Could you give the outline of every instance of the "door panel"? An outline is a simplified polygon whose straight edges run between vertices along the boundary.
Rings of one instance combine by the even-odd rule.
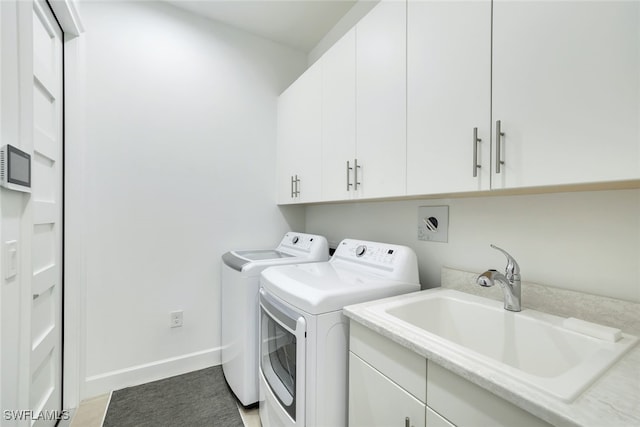
[[[62,217],[61,211],[62,203],[62,34],[47,4],[35,2],[33,14],[33,127],[32,188],[31,201],[33,209],[32,256],[32,302],[31,317],[30,406],[36,415],[43,414],[32,425],[53,426],[57,420],[48,415],[62,409],[61,386],[61,321],[62,279],[60,270],[62,255],[61,235]]]

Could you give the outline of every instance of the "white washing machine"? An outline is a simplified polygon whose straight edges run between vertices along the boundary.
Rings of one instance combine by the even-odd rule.
[[[221,330],[222,347],[221,351],[222,367],[226,381],[242,405],[248,406],[258,402],[258,314],[259,310],[258,297],[260,273],[267,267],[280,265],[324,261],[329,260],[328,243],[323,236],[289,232],[275,249],[231,251],[222,255],[221,299],[222,303]]]
[[[263,427],[299,426],[314,427],[325,426],[338,427],[347,425],[348,346],[349,322],[342,312],[343,306],[419,290],[417,259],[412,249],[403,246],[345,239],[339,245],[330,261],[325,262],[268,268],[262,272],[260,294],[260,395],[259,412]]]

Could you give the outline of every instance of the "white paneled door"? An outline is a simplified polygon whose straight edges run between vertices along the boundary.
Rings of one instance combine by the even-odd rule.
[[[33,132],[32,181],[33,230],[32,239],[32,290],[33,294],[31,316],[30,405],[35,414],[40,414],[33,425],[52,426],[57,422],[48,414],[54,414],[62,408],[61,393],[62,273],[61,269],[62,261],[62,118],[62,33],[46,2],[34,2],[33,20]]]

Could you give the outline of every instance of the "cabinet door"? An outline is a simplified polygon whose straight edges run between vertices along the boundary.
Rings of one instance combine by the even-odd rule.
[[[295,112],[292,104],[294,91],[291,87],[278,98],[277,135],[277,172],[278,194],[278,200],[279,204],[295,203],[294,186],[293,180],[294,176],[295,154],[295,146],[291,123]]]
[[[491,1],[422,1],[410,0],[408,4],[407,65],[407,194],[431,194],[490,189],[490,170],[491,22]],[[474,128],[480,141],[476,144]]]
[[[431,409],[432,408],[426,407],[426,422],[429,427],[455,427],[454,425]]]
[[[356,66],[355,62],[356,50],[356,40],[355,29],[352,29],[323,55],[320,61],[322,66],[322,200],[342,200],[351,198],[354,193],[353,179],[354,175],[352,170],[347,170],[347,160],[353,168],[355,156],[356,131],[355,127],[356,119],[355,111],[356,105]]]
[[[458,426],[527,427],[551,427],[551,425],[507,401],[434,363],[429,360],[428,364],[427,391],[427,406],[445,418],[450,423]],[[429,420],[434,418],[432,414],[428,416]]]
[[[351,352],[349,358],[349,427],[356,427],[382,427],[395,426],[402,427],[407,425],[406,421],[408,418],[410,427],[425,427],[426,406]]]
[[[493,8],[493,126],[500,119],[503,133],[500,155],[504,163],[492,179],[493,188],[520,187],[634,179],[640,176],[640,14],[638,1],[518,2],[495,0]]]
[[[404,195],[406,191],[406,3],[389,0],[383,0],[356,25],[357,50],[356,55],[356,116],[357,159],[362,168],[358,171],[360,196],[365,198]]]
[[[319,64],[314,64],[280,96],[278,104],[278,150],[279,198],[281,203],[319,201],[321,197],[321,165],[319,160],[321,156],[321,92],[322,76]],[[300,180],[297,184],[298,195],[291,196],[291,176],[296,176]]]

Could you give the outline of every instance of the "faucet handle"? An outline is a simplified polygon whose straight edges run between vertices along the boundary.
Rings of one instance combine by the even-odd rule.
[[[519,275],[520,273],[520,268],[516,260],[507,252],[499,247],[496,246],[492,244],[490,244],[491,247],[501,252],[505,255],[507,259],[506,274],[509,275]]]

